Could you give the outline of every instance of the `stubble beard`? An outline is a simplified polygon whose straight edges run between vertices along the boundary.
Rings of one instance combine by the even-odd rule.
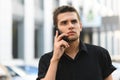
[[[73,38],[67,38],[69,39],[69,43],[71,43],[76,41],[80,38],[77,36]]]

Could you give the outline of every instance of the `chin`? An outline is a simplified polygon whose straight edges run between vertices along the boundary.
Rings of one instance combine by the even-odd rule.
[[[69,41],[72,42],[76,41],[80,38],[76,37],[73,37],[75,38],[69,38]]]

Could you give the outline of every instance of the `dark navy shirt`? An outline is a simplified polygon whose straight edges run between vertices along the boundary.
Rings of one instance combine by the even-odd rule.
[[[116,69],[112,64],[110,56],[107,50],[101,47],[95,46],[96,45],[85,44],[81,42],[80,41],[80,46],[78,47],[80,47],[79,51],[74,59],[70,58],[68,55],[64,54],[63,55],[60,60],[58,64],[57,72],[56,76],[56,80],[103,80],[107,77]],[[44,77],[45,77],[47,71],[50,63],[50,58],[51,60],[52,54],[54,52],[50,52],[48,53],[43,55],[40,60],[39,63],[39,69],[37,80],[39,80]]]

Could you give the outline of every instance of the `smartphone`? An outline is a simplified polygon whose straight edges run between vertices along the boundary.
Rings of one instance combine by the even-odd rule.
[[[67,42],[69,42],[69,40],[67,36],[63,36],[63,38],[61,38]],[[58,36],[59,35],[63,33],[58,29],[57,28],[58,32]]]

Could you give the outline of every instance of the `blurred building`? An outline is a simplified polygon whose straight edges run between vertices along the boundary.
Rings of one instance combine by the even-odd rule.
[[[71,5],[75,7],[78,11],[81,17],[81,20],[83,24],[83,30],[81,34],[81,38],[84,42],[101,46],[109,50],[111,56],[113,59],[117,59],[116,56],[120,56],[120,36],[119,38],[120,32],[120,8],[119,10],[120,4],[119,6],[120,1],[118,0],[0,0],[0,62],[2,63],[6,63],[21,60],[27,64],[37,64],[39,59],[41,55],[52,50],[53,46],[54,27],[52,23],[52,13],[54,9],[58,6],[65,5]]]
[[[84,29],[83,32],[83,40],[86,42],[97,45],[101,46],[105,48],[109,51],[112,58],[113,59],[118,59],[120,55],[120,36],[119,38],[120,32],[120,9],[119,11],[120,4],[119,6],[120,2],[119,0],[84,0],[83,3],[83,13],[82,20]]]

